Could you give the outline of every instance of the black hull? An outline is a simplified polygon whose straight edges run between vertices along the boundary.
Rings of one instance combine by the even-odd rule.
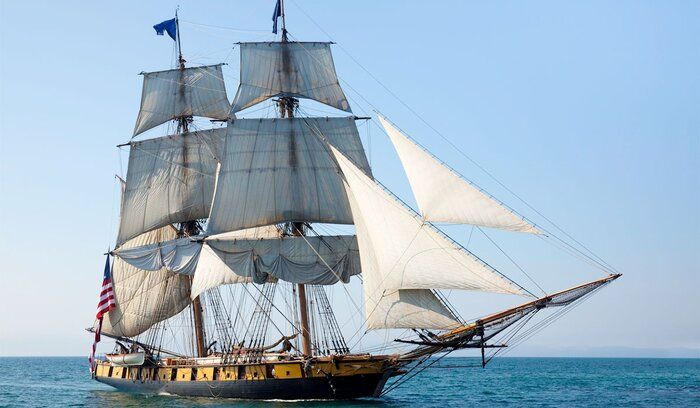
[[[312,377],[293,379],[275,379],[220,381],[144,381],[116,378],[97,377],[98,381],[124,391],[151,394],[170,394],[182,396],[247,399],[282,400],[329,399],[350,399],[379,396],[387,380],[390,376],[390,371],[382,374],[362,374],[327,378],[321,377]]]

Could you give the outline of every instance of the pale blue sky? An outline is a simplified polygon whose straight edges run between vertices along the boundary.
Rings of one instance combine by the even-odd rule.
[[[372,113],[364,98],[453,167],[535,221],[542,220],[472,165],[395,99],[348,56],[353,57],[428,122],[515,191],[626,275],[520,349],[521,355],[700,355],[700,74],[700,3],[693,1],[478,2],[372,1],[343,2],[287,0],[289,31],[299,40],[330,40],[300,9],[300,5],[338,44],[334,49],[336,66],[356,114]],[[85,355],[92,340],[82,329],[91,323],[104,260],[102,253],[112,244],[116,229],[117,192],[113,174],[121,172],[116,144],[129,141],[138,109],[142,71],[165,69],[172,65],[172,40],[154,35],[152,25],[169,18],[180,4],[184,55],[193,64],[228,62],[225,73],[230,99],[236,91],[238,53],[230,49],[236,41],[272,40],[270,17],[275,1],[177,1],[64,2],[0,1],[0,260],[0,355]],[[539,239],[493,232],[493,237],[548,291],[598,277],[601,273],[557,251]],[[378,179],[413,204],[407,182],[391,145],[377,127],[359,127]],[[465,317],[492,312],[512,302],[465,294],[454,298]],[[527,280],[476,232],[469,247],[519,282]],[[469,236],[468,227],[450,227],[447,231],[464,244]],[[242,31],[218,29],[197,24],[234,28]]]

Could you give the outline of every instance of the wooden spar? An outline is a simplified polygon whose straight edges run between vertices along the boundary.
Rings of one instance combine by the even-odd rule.
[[[286,17],[284,5],[284,0],[280,0],[281,11],[282,23],[282,42],[287,42],[288,40],[286,26]]]
[[[178,56],[179,54],[178,60],[180,68],[180,69],[184,69],[184,65],[185,61],[182,55],[181,44],[179,25],[179,21],[178,12],[176,8],[175,20],[176,24],[176,33],[178,49]]]
[[[307,302],[304,284],[297,284],[301,337],[302,335],[302,349],[303,355],[308,357],[312,356],[311,338]],[[292,97],[282,97],[277,100],[279,115],[282,118],[293,118],[295,109],[298,105],[298,100]],[[292,222],[290,226],[291,234],[295,236],[304,236],[304,222]]]
[[[606,277],[569,288],[523,304],[513,308],[487,316],[476,321],[440,335],[441,338],[447,338],[463,332],[476,328],[477,326],[492,322],[525,309],[547,303],[553,297],[577,290],[590,285],[599,284],[603,284],[614,280],[620,277],[622,274],[612,274]]]
[[[305,284],[298,284],[298,292],[300,315],[300,320],[302,335],[302,344],[303,352],[304,356],[311,356],[312,354],[311,340],[309,328],[308,315],[308,310],[305,291]]]
[[[192,300],[193,320],[197,357],[204,357],[208,354],[206,345],[203,314],[203,307],[199,296]],[[185,60],[182,54],[178,12],[176,11],[175,19],[176,21],[176,34],[178,49],[178,67],[181,73],[180,86],[180,94],[184,97],[185,90],[184,81]],[[192,236],[197,234],[200,227],[197,221],[188,221],[182,224],[178,235],[184,236],[188,235]],[[187,116],[176,117],[178,128],[178,133],[188,133],[189,119]],[[185,148],[183,152],[184,171],[188,170],[186,158],[188,153]]]
[[[177,353],[164,349],[159,346],[158,347],[141,342],[135,340],[127,337],[113,335],[105,332],[101,332],[100,335],[119,341],[130,343],[137,345],[141,347],[145,350],[151,351],[156,350],[160,353],[171,355],[175,357],[181,358],[185,358],[185,356],[181,354]],[[87,332],[94,333],[94,328],[86,328]]]
[[[194,326],[194,330],[196,339],[197,357],[206,357],[207,351],[205,343],[203,321],[203,314],[201,302],[199,296],[192,301],[193,314]]]
[[[484,325],[514,314],[528,309],[545,307],[551,301],[553,297],[569,293],[591,285],[596,285],[599,287],[621,276],[621,274],[612,274],[607,277],[589,282],[560,291],[510,309],[490,315],[450,331],[434,336],[434,340],[426,341],[403,341],[396,338],[396,342],[416,344],[421,346],[402,355],[400,358],[410,360],[422,356],[434,354],[448,348],[458,349],[459,348],[481,348],[483,353],[485,348],[489,348],[494,346],[485,344]],[[479,341],[473,338],[477,336],[481,337]],[[487,361],[482,359],[483,366]],[[495,346],[498,347],[505,347],[506,345]]]
[[[306,295],[305,290],[305,286],[302,282],[297,285],[301,331],[302,339],[302,351],[304,356],[308,357],[312,356],[311,338]],[[292,225],[292,235],[297,236],[303,236],[303,223],[295,222]]]
[[[301,337],[302,335],[302,351],[304,356],[308,357],[312,356],[311,338],[307,302],[304,284],[297,284]],[[296,109],[298,105],[298,99],[291,97],[281,97],[276,101],[278,108],[280,118],[293,118]],[[284,6],[284,1],[280,0],[282,23],[282,42],[288,42],[287,36]],[[295,236],[304,236],[303,229],[305,225],[301,222],[291,222],[291,233]],[[283,71],[289,71],[289,57],[285,48],[283,51]]]

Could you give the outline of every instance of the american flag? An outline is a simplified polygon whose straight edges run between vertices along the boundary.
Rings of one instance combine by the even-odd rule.
[[[111,310],[116,306],[110,269],[109,254],[108,254],[105,266],[103,279],[99,302],[98,301],[96,318],[101,320],[105,314]]]
[[[89,360],[91,372],[94,372],[94,357],[97,344],[100,340],[103,316],[116,306],[110,269],[109,254],[107,255],[101,291],[97,307],[96,317],[97,319],[97,326],[95,329],[95,336]]]

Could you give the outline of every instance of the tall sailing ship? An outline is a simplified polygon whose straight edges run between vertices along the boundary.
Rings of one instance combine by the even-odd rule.
[[[416,213],[374,178],[355,122],[369,119],[354,116],[336,73],[329,43],[289,41],[282,1],[278,0],[273,20],[282,19],[280,41],[240,43],[240,83],[232,104],[227,98],[221,65],[188,67],[180,49],[178,17],[158,25],[176,41],[179,57],[176,69],[145,73],[140,109],[131,142],[127,174],[122,183],[121,212],[115,249],[109,252],[98,321],[90,331],[116,340],[113,352],[90,360],[94,380],[131,392],[256,399],[338,399],[383,396],[454,350],[475,349],[482,367],[511,344],[523,340],[619,276],[597,258],[588,258],[607,272],[603,278],[539,297],[498,271],[437,228],[436,223],[462,224],[549,237],[553,234],[525,219],[448,167],[381,114],[376,116],[398,153],[420,211]],[[528,297],[521,305],[467,322],[451,304],[445,290],[488,292]],[[274,104],[276,118],[236,118],[238,112],[265,102]],[[374,330],[398,334],[383,345],[361,349],[361,338]],[[302,100],[312,100],[338,110],[334,117],[307,116]],[[141,133],[167,123],[173,134],[146,140],[134,140]],[[359,327],[350,334],[333,311],[342,308]],[[331,284],[341,286],[347,299],[344,303],[330,295]],[[338,225],[354,225],[354,234],[336,235]],[[200,129],[194,117],[211,118],[212,128]],[[348,290],[351,279],[361,284],[361,292]]]

